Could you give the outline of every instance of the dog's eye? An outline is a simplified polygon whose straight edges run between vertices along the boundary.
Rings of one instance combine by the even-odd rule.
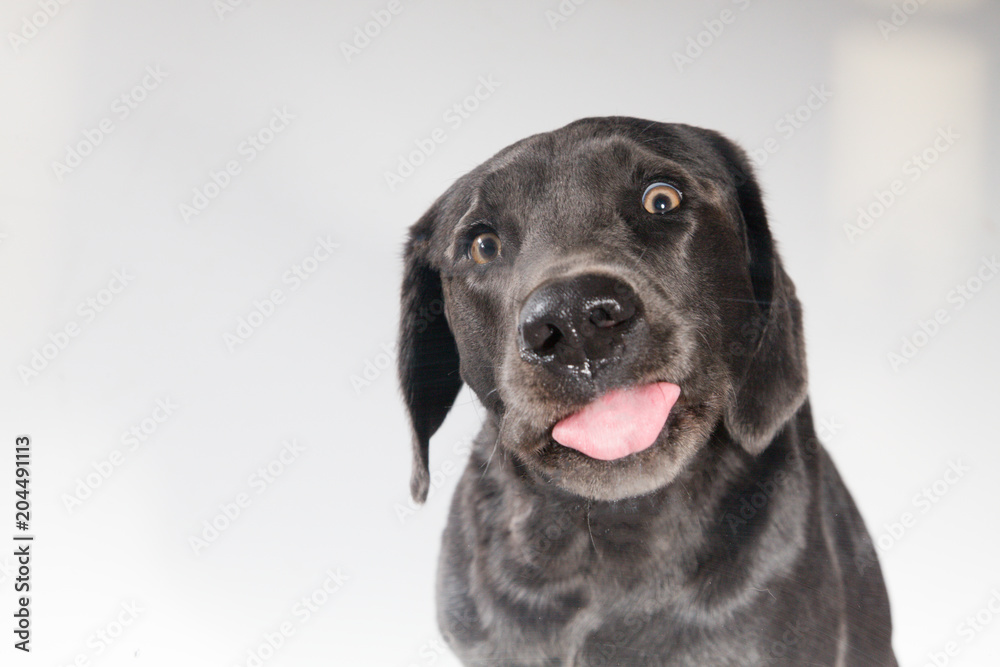
[[[471,258],[478,264],[485,264],[490,262],[500,256],[501,244],[499,237],[490,231],[479,235],[473,241],[470,247],[469,253]]]
[[[677,208],[681,202],[682,196],[679,190],[668,184],[660,182],[650,185],[645,191],[642,198],[643,206],[647,212],[657,214],[662,214]]]

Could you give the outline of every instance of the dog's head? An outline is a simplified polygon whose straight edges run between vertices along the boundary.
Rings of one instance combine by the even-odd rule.
[[[759,190],[744,153],[721,135],[704,129],[623,118],[580,120],[553,132],[532,136],[509,147],[457,181],[409,231],[402,291],[399,372],[413,430],[413,496],[422,502],[428,491],[428,445],[465,381],[499,422],[498,454],[515,458],[532,477],[591,499],[612,500],[648,493],[669,483],[718,428],[753,455],[761,451],[802,404],[807,390],[800,308],[773,246]]]

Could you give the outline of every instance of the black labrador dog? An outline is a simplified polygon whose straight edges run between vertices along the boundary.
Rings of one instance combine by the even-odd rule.
[[[413,497],[423,502],[429,488],[428,445],[465,381],[489,412],[455,496],[443,540],[438,587],[439,625],[446,640],[466,665],[570,666],[629,665],[895,665],[887,594],[870,535],[828,455],[817,440],[809,407],[800,304],[771,239],[759,190],[744,152],[715,131],[615,117],[586,119],[515,143],[457,181],[412,227],[406,247],[398,369],[413,431]]]

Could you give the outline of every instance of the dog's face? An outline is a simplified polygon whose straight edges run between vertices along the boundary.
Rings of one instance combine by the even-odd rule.
[[[720,426],[749,452],[758,453],[803,402],[806,383],[799,311],[793,289],[774,252],[759,192],[742,151],[718,134],[697,128],[621,118],[589,119],[514,144],[456,182],[412,228],[406,251],[400,338],[400,375],[414,430],[414,496],[422,501],[427,491],[428,443],[465,381],[500,422],[496,456],[512,456],[537,480],[595,500],[613,500],[644,494],[668,484]]]

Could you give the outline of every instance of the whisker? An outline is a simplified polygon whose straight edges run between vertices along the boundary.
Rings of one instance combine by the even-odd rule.
[[[591,502],[588,500],[586,515],[588,530],[592,544],[594,548],[595,552],[599,559],[602,559],[602,555],[597,548],[595,539],[593,535],[592,528],[590,520]]]
[[[487,461],[483,467],[483,472],[480,479],[483,479],[488,471],[489,466],[498,448],[499,442],[503,428],[504,418],[501,416],[501,420],[494,446]]]

